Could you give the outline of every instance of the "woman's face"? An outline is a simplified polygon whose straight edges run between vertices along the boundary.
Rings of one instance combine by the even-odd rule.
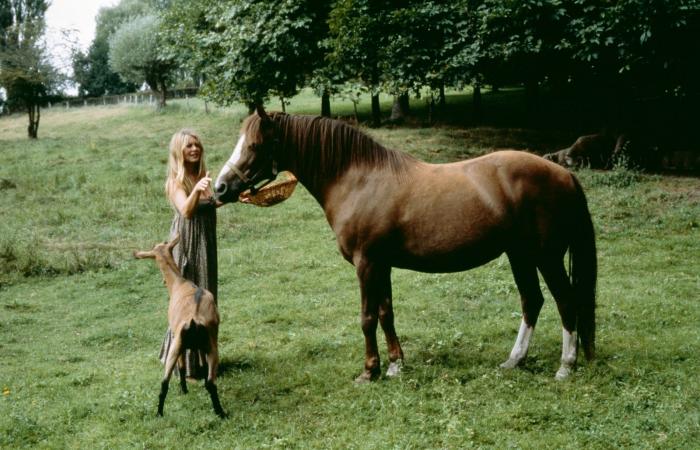
[[[185,163],[197,163],[200,161],[202,153],[202,149],[198,142],[195,138],[191,136],[187,136],[186,144],[183,150],[183,155]]]

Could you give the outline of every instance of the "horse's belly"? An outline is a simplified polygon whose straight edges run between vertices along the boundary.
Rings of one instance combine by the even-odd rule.
[[[496,258],[504,252],[504,248],[500,245],[485,245],[481,242],[480,244],[457,249],[447,252],[437,252],[433,251],[420,253],[414,253],[403,250],[398,252],[391,258],[390,265],[394,267],[430,273],[441,273],[462,271],[474,268],[483,265]]]

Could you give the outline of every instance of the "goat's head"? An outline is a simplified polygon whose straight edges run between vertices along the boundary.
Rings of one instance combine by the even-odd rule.
[[[160,243],[155,245],[153,249],[149,251],[134,251],[134,258],[141,259],[148,258],[166,260],[172,258],[172,250],[179,241],[179,233],[170,242],[166,242]]]

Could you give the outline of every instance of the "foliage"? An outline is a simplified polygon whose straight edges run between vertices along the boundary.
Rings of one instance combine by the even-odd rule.
[[[154,0],[122,0],[114,6],[101,8],[96,18],[95,36],[87,52],[77,51],[73,54],[73,63],[74,81],[78,85],[79,95],[89,97],[105,95],[112,95],[135,91],[143,81],[134,82],[126,82],[109,66],[109,39],[122,24],[141,16],[155,13],[158,7],[165,7]]]
[[[146,82],[152,90],[160,93],[160,107],[165,106],[167,87],[171,80],[173,65],[173,61],[161,53],[159,36],[160,20],[156,15],[145,15],[136,18],[119,26],[110,39],[110,65],[123,79],[139,84]]]
[[[288,98],[296,94],[321,59],[319,55],[318,41],[325,28],[324,21],[327,2],[316,0],[297,1],[287,0],[268,1],[264,0],[251,1],[230,0],[222,2],[201,1],[193,2],[174,2],[174,12],[165,14],[165,28],[170,37],[171,54],[177,53],[180,46],[176,37],[180,30],[188,29],[185,33],[185,52],[183,56],[191,61],[191,66],[204,77],[204,94],[218,103],[225,105],[235,102],[243,102],[251,105],[260,104],[271,95]]]
[[[117,73],[112,70],[109,65],[109,41],[105,38],[95,38],[88,50],[85,54],[78,50],[73,56],[73,79],[78,86],[78,91],[80,96],[91,97],[120,94],[136,90],[136,86],[134,83],[124,82]]]
[[[613,84],[617,88],[631,96],[648,95],[686,95],[691,90],[697,91],[698,86],[691,79],[699,79],[700,67],[687,56],[700,52],[700,3],[696,0],[666,0],[662,1],[628,0],[623,2],[581,5],[573,12],[567,35],[561,46],[571,48],[573,59],[583,64],[582,68],[589,69],[571,76],[584,82]],[[585,12],[579,16],[573,16],[578,11]],[[586,80],[586,73],[594,78]]]
[[[0,84],[6,91],[6,104],[10,110],[22,110],[27,112],[29,121],[27,129],[28,137],[34,139],[38,137],[38,129],[40,121],[40,108],[45,105],[63,79],[51,64],[48,53],[42,39],[45,27],[43,17],[48,6],[44,0],[14,0],[3,2],[0,6],[0,64]]]
[[[273,0],[225,0],[167,1],[163,15],[168,57],[176,59],[208,96],[223,106],[240,100],[252,104],[274,96],[286,99],[303,87],[311,87],[320,95],[339,94],[345,83],[362,85],[365,92],[375,95],[384,92],[404,98],[409,91],[417,95],[471,84],[475,91],[474,117],[480,116],[480,87],[526,86],[528,100],[527,116],[535,118],[547,109],[555,116],[574,108],[586,110],[593,127],[629,132],[652,129],[661,131],[653,140],[660,141],[693,128],[688,113],[700,92],[698,68],[694,56],[699,50],[700,8],[699,0],[624,0],[620,2],[543,0],[429,0],[339,0],[334,2]],[[381,120],[377,97],[372,102],[374,124]],[[541,98],[544,91],[551,92],[556,101],[547,103]]]
[[[456,39],[461,12],[452,1],[444,0],[416,1],[412,0],[389,12],[388,21],[388,28],[382,31],[388,35],[387,44],[382,53],[381,70],[387,91],[398,95],[412,90],[418,93],[422,87],[437,89],[444,85],[448,74],[448,61],[453,57],[454,47],[448,45]]]

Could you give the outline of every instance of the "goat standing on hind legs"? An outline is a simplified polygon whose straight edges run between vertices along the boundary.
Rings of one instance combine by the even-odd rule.
[[[208,371],[205,387],[210,395],[214,410],[221,418],[226,416],[221,406],[215,382],[218,363],[218,330],[220,319],[214,297],[209,291],[200,288],[190,281],[183,278],[173,259],[172,250],[179,240],[179,234],[170,242],[158,244],[150,251],[133,252],[136,258],[155,258],[162,273],[169,295],[168,321],[174,339],[166,357],[164,375],[159,396],[158,415],[162,416],[170,379],[176,363],[179,363],[180,383],[183,394],[187,392],[184,367],[182,361],[186,349],[206,355]]]

